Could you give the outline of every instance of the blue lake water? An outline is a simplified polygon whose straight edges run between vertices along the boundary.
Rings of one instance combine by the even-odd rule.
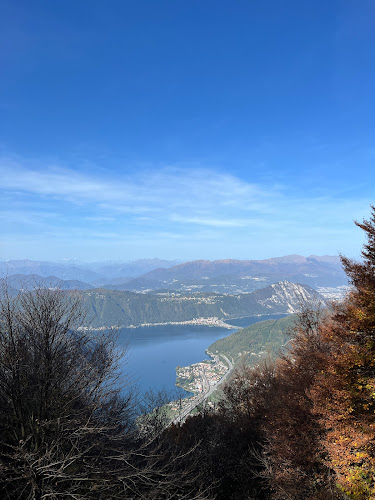
[[[120,329],[118,343],[120,347],[127,347],[127,354],[121,368],[124,375],[128,375],[138,386],[141,394],[150,389],[159,390],[175,391],[176,369],[177,365],[184,366],[199,362],[207,358],[205,351],[213,342],[229,335],[238,329],[229,330],[224,328],[193,325],[169,325],[125,329]],[[274,315],[270,316],[241,318],[237,320],[231,320],[231,323],[241,328],[266,319],[277,319],[285,315]]]

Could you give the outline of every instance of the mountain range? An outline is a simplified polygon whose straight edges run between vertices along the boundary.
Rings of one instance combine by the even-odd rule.
[[[15,274],[22,274],[27,275],[34,274],[43,277],[53,276],[65,280],[78,280],[92,284],[99,285],[109,282],[108,280],[121,278],[125,279],[139,276],[157,268],[166,268],[176,265],[179,261],[175,260],[147,259],[141,259],[130,262],[102,262],[84,263],[76,260],[59,262],[41,261],[26,260],[12,260],[0,261],[0,276],[6,277]]]
[[[347,285],[347,277],[342,269],[339,257],[331,256],[310,256],[290,255],[288,256],[262,260],[235,260],[231,259],[214,261],[200,260],[176,264],[176,261],[168,261],[157,259],[143,259],[128,263],[108,262],[86,263],[76,262],[47,262],[26,260],[16,261],[0,261],[0,276],[7,277],[16,289],[28,289],[33,282],[52,288],[70,289],[75,288],[83,290],[100,287],[110,290],[145,292],[164,290],[192,293],[197,291],[211,293],[231,294],[248,293],[280,281],[287,281],[309,285],[318,291],[325,287],[335,288]]]
[[[101,289],[89,290],[80,292],[87,315],[87,326],[94,328],[119,326],[123,327],[181,322],[191,322],[200,318],[217,318],[222,319],[229,323],[231,318],[260,315],[287,314],[294,313],[300,309],[302,304],[319,302],[325,303],[324,298],[309,286],[283,281],[249,293],[234,295],[196,292],[192,294],[176,292],[136,293],[125,291],[116,291]]]
[[[314,288],[325,287],[335,287],[347,285],[347,277],[342,269],[339,257],[323,256],[324,257],[315,256],[305,257],[297,255],[263,260],[223,260],[211,261],[203,260],[188,262],[167,268],[155,269],[137,278],[125,280],[123,284],[119,282],[105,285],[106,289],[137,291],[148,291],[162,289],[185,291],[198,290],[208,292],[231,293],[239,293],[250,292],[269,284],[285,280],[306,284]]]
[[[38,288],[48,288],[52,289],[54,288],[64,290],[84,290],[93,289],[94,286],[85,282],[77,280],[67,280],[61,279],[55,276],[49,276],[45,277],[35,274],[12,274],[6,278],[7,285],[12,289],[22,291],[28,290],[29,291]]]

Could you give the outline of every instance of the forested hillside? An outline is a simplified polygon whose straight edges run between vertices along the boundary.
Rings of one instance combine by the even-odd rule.
[[[287,282],[281,282],[249,294],[229,295],[201,293],[192,294],[173,292],[164,292],[145,294],[105,290],[90,290],[81,292],[84,307],[88,311],[87,322],[91,327],[129,326],[134,325],[190,321],[199,318],[221,318],[229,322],[231,318],[246,316],[292,313],[300,309],[302,304],[311,301],[325,301],[322,297],[310,287]]]
[[[260,357],[275,357],[292,338],[291,334],[296,323],[297,319],[297,315],[292,315],[276,320],[268,320],[257,323],[245,328],[241,329],[225,338],[216,341],[208,347],[208,352],[215,354],[223,354],[230,358],[235,363],[240,361],[247,365],[254,366],[260,362]]]

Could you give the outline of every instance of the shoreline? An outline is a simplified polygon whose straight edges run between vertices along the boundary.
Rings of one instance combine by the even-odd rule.
[[[95,327],[83,326],[77,328],[78,331],[103,331],[108,330],[131,329],[158,326],[185,326],[183,325],[201,326],[218,327],[228,329],[240,329],[245,327],[230,324],[230,320],[237,320],[245,318],[264,318],[266,321],[269,317],[280,316],[288,316],[290,313],[272,313],[270,314],[254,314],[250,316],[241,316],[230,318],[227,320],[221,319],[217,317],[195,318],[191,320],[150,323],[144,323],[136,325],[116,325]]]
[[[231,362],[224,363],[222,359],[221,360],[222,355],[209,352],[208,348],[204,351],[210,359],[203,360],[186,366],[176,366],[176,381],[175,386],[181,388],[187,392],[196,396],[197,396],[205,392],[210,388],[219,384],[223,377],[231,367]]]
[[[220,385],[224,382],[234,368],[234,364],[224,355],[213,354],[206,350],[207,355],[211,357],[211,361],[205,361],[193,364],[186,367],[176,367],[176,380],[183,374],[182,378],[187,375],[194,375],[192,381],[185,386],[176,383],[176,387],[180,387],[192,395],[179,401],[173,401],[168,404],[174,415],[172,422],[175,424],[183,422],[195,409],[199,405],[209,398],[212,393],[218,389]]]
[[[210,317],[206,318],[196,318],[191,320],[181,321],[162,322],[154,323],[144,323],[137,325],[116,325],[96,327],[82,326],[78,328],[78,330],[85,331],[99,331],[123,329],[133,329],[146,327],[161,326],[174,326],[172,325],[181,326],[187,325],[198,326],[221,327],[230,330],[235,329],[239,329],[239,327],[231,324],[223,320],[216,317]]]

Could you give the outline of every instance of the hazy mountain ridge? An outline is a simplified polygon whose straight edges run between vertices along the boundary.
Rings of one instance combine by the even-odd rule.
[[[88,312],[87,320],[92,327],[129,326],[138,326],[144,324],[164,323],[190,321],[200,318],[209,318],[216,317],[230,322],[230,318],[257,315],[282,314],[292,313],[299,310],[303,302],[320,301],[324,303],[324,299],[314,290],[308,286],[286,282],[281,282],[248,294],[229,295],[201,293],[190,294],[173,292],[164,292],[144,294],[98,289],[81,292],[84,305]]]
[[[91,284],[76,280],[64,280],[54,276],[43,277],[36,274],[12,274],[5,279],[8,286],[15,290],[32,290],[36,288],[57,288],[63,290],[86,290],[95,288]]]
[[[343,286],[347,284],[347,278],[342,269],[339,257],[331,256],[317,256],[303,257],[298,254],[262,260],[238,260],[228,259],[212,261],[200,260],[174,265],[176,261],[168,261],[157,259],[143,259],[127,263],[111,262],[83,263],[75,261],[59,262],[47,262],[26,260],[0,261],[0,276],[27,275],[39,275],[40,281],[51,276],[68,281],[83,282],[82,286],[78,284],[73,288],[89,289],[91,285],[108,289],[138,292],[148,292],[163,289],[185,292],[201,292],[230,294],[249,293],[270,284],[286,280],[292,282],[305,284],[314,288]],[[58,286],[63,289],[70,289],[72,285],[61,282]]]
[[[23,260],[12,260],[0,261],[0,276],[4,277],[16,274],[20,274],[29,275],[34,274],[43,277],[55,276],[55,277],[66,280],[79,280],[85,282],[97,284],[108,283],[108,280],[117,278],[130,279],[148,272],[154,269],[162,267],[166,269],[177,264],[179,260],[144,259],[128,262],[102,262],[86,263],[74,260],[69,260],[61,262],[45,261],[37,261],[25,259]]]
[[[122,284],[120,283],[106,285],[106,288],[133,291],[148,291],[163,288],[182,291],[191,291],[195,289],[208,292],[231,293],[251,292],[265,285],[285,280],[301,283],[314,287],[328,286],[333,287],[347,285],[347,278],[342,269],[339,257],[331,256],[325,256],[319,257],[315,256],[305,257],[297,255],[292,255],[273,259],[244,261],[230,259],[213,261],[201,260],[184,263],[165,269],[156,269],[139,277]]]
[[[101,262],[86,264],[87,267],[107,280],[112,278],[117,279],[122,277],[131,278],[137,277],[156,269],[162,268],[167,269],[173,266],[180,264],[181,260],[169,260],[154,258],[152,259],[140,259],[128,262]]]
[[[331,261],[325,255],[321,258],[316,256],[305,257],[297,255],[286,256],[262,260],[234,260],[230,259],[213,261],[205,260],[201,260],[184,263],[167,269],[156,269],[142,276],[147,279],[167,279],[173,276],[174,279],[199,278],[206,277],[210,278],[220,275],[232,275],[243,276],[249,273],[257,274],[270,273],[310,273],[316,271],[341,271],[341,263],[339,257],[332,257]]]
[[[54,262],[42,261],[34,261],[25,259],[27,260],[18,260],[0,261],[0,276],[5,278],[15,274],[30,275],[37,275],[43,278],[54,276],[60,279],[67,280],[77,280],[85,282],[94,281],[100,279],[100,275],[92,271],[81,266]]]
[[[236,286],[240,284],[239,279],[253,278],[255,282],[259,278],[267,278],[269,284],[286,279],[290,281],[306,283],[311,286],[336,286],[345,284],[345,276],[341,268],[341,263],[339,257],[333,256],[314,256],[304,257],[300,255],[287,255],[287,256],[261,260],[245,260],[225,259],[212,261],[208,260],[199,260],[186,262],[178,264],[176,260],[149,259],[141,259],[130,262],[105,262],[83,263],[77,260],[62,262],[37,261],[29,260],[16,260],[0,261],[0,276],[9,276],[15,274],[35,274],[45,278],[52,276],[66,280],[77,280],[92,284],[118,287],[123,284],[127,285],[129,290],[143,290],[149,288],[154,289],[170,287],[175,283],[180,287],[195,285],[202,285],[205,289],[218,283],[219,276],[229,284]]]

